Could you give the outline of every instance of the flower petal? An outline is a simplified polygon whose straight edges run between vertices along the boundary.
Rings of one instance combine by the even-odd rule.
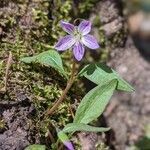
[[[73,53],[76,59],[79,61],[83,58],[85,51],[85,49],[82,43],[78,42],[73,46]]]
[[[65,31],[69,34],[73,34],[73,33],[75,29],[74,25],[64,21],[61,21],[61,26],[63,29]]]
[[[88,34],[84,36],[83,36],[81,40],[85,46],[86,46],[91,49],[96,49],[100,47],[95,37],[89,34]]]
[[[91,30],[91,22],[84,20],[79,24],[78,29],[78,31],[83,35],[84,35],[88,34]]]
[[[74,148],[71,142],[69,141],[65,141],[64,144],[68,149],[69,150],[74,150]]]
[[[69,35],[66,36],[62,38],[56,43],[55,48],[59,51],[63,51],[68,49],[73,46],[74,43],[75,45],[75,38],[73,36]]]

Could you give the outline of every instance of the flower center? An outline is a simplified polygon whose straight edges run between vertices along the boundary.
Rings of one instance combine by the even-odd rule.
[[[77,27],[74,32],[74,36],[77,41],[81,41],[82,35],[77,29]]]

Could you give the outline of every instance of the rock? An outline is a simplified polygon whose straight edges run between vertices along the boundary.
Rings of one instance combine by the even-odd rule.
[[[106,36],[109,37],[116,33],[117,32],[122,29],[123,26],[122,19],[121,17],[118,18],[109,23],[102,26],[102,28],[104,31]]]

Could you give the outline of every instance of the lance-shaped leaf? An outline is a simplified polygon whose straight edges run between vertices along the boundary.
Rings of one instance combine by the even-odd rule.
[[[104,85],[99,85],[87,93],[80,103],[75,115],[74,122],[75,123],[80,123],[87,124],[92,121],[98,118],[103,112],[107,104],[108,104],[111,97],[112,96],[115,89],[117,85],[117,80],[115,79],[109,82]]]
[[[109,130],[111,128],[98,127],[94,127],[86,124],[80,123],[72,123],[68,124],[64,127],[63,132],[68,133],[77,132],[75,131],[80,131],[95,132],[105,132]]]
[[[46,66],[51,67],[55,69],[60,73],[66,77],[67,77],[66,73],[65,72],[62,64],[62,60],[58,52],[53,50],[48,50],[50,51],[46,51],[39,54],[35,56],[22,58],[21,61],[25,63],[39,63]]]
[[[116,88],[118,90],[128,91],[130,92],[134,90],[132,86],[130,85],[117,74],[117,72],[112,69],[104,64],[91,64],[86,66],[80,71],[79,76],[83,76],[85,77],[96,84],[101,85],[105,84],[105,83],[114,79],[117,79],[118,80],[118,84]]]
[[[33,144],[34,145],[30,145],[23,150],[46,150],[46,146],[45,145]]]

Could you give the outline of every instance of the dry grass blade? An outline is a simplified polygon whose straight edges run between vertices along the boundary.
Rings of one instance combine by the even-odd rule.
[[[8,56],[6,68],[4,80],[4,87],[0,89],[0,93],[6,93],[7,89],[7,84],[9,75],[9,71],[12,63],[12,54],[13,53],[9,52],[9,56]]]

